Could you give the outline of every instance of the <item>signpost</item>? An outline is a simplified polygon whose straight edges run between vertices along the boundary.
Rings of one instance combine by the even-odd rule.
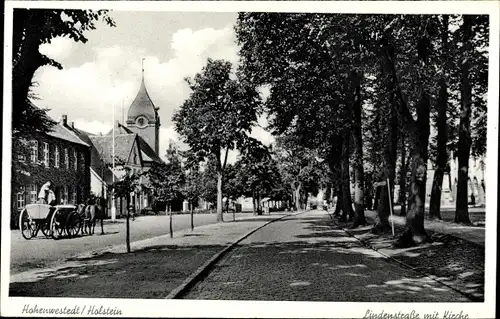
[[[392,232],[393,238],[395,235],[394,225],[393,210],[391,196],[391,192],[389,180],[387,177],[387,184],[389,200],[389,205],[390,209],[391,219]]]

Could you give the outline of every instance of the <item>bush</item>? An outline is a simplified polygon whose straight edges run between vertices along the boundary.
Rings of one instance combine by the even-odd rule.
[[[19,218],[21,211],[17,210],[13,210],[11,213],[11,217],[10,224],[11,229],[19,229]]]

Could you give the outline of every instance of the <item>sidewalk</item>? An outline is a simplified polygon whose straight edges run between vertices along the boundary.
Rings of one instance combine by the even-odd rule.
[[[335,221],[336,224],[369,247],[381,253],[399,263],[422,273],[458,291],[476,301],[484,301],[484,293],[485,247],[484,227],[470,226],[463,226],[449,222],[425,220],[425,227],[433,242],[414,247],[406,248],[394,248],[393,244],[404,230],[405,218],[400,216],[393,216],[390,220],[394,220],[395,230],[395,239],[391,233],[374,235],[371,230],[376,221],[376,211],[365,211],[367,222],[371,225],[354,229],[349,229],[350,223]]]
[[[274,213],[266,216],[250,216],[246,219],[197,227],[194,231],[186,230],[175,233],[173,238],[162,236],[131,243],[132,253],[127,254],[125,244],[115,246],[84,254],[68,260],[64,263],[56,267],[32,270],[10,276],[9,296],[27,296],[97,298],[164,298],[216,254],[251,231],[267,223],[287,215],[283,213]]]
[[[484,247],[485,245],[485,227],[481,226],[467,226],[445,221],[441,220],[433,220],[425,219],[424,224],[425,228],[433,232],[450,235],[460,238],[467,241],[473,242],[480,245]],[[406,221],[405,222],[405,217],[401,216],[394,215],[388,219],[389,221],[394,220],[394,225],[404,226]],[[370,224],[374,224],[376,220],[377,215],[377,211],[365,211],[365,216]]]

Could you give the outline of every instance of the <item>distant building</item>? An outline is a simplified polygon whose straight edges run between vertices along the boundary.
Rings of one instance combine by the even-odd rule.
[[[11,226],[16,227],[18,213],[28,204],[37,202],[40,187],[48,181],[50,181],[55,194],[57,203],[72,204],[82,203],[90,194],[90,146],[79,138],[75,133],[68,129],[67,116],[62,116],[61,121],[53,127],[52,131],[46,134],[33,134],[26,139],[27,147],[13,151],[18,158],[13,158],[13,166],[18,167],[12,171],[12,204]]]

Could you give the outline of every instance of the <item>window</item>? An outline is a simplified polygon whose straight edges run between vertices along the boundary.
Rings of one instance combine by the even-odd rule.
[[[67,204],[68,202],[69,196],[68,192],[69,194],[68,186],[64,186],[64,190],[63,199],[62,199],[64,204]]]
[[[37,201],[38,189],[36,184],[31,184],[30,187],[30,203],[36,203]]]
[[[20,209],[24,208],[25,204],[25,188],[24,186],[20,186],[16,197],[17,201],[17,208]]]
[[[85,162],[84,153],[80,153],[80,164],[82,168],[82,170],[85,170]]]
[[[65,148],[65,161],[66,169],[69,169],[69,152],[68,148]]]
[[[58,168],[60,164],[60,159],[59,148],[56,144],[55,149],[55,165],[53,165],[57,168]]]
[[[75,149],[73,153],[74,157],[74,169],[77,170],[78,170],[78,154],[76,150]]]
[[[71,200],[72,204],[76,205],[77,203],[77,188],[75,185],[73,188],[72,194],[72,198]]]
[[[49,144],[46,142],[43,143],[44,149],[44,165],[47,167],[49,167]]]
[[[38,161],[38,142],[39,141],[35,140],[31,142],[30,158],[32,163],[37,163]]]

